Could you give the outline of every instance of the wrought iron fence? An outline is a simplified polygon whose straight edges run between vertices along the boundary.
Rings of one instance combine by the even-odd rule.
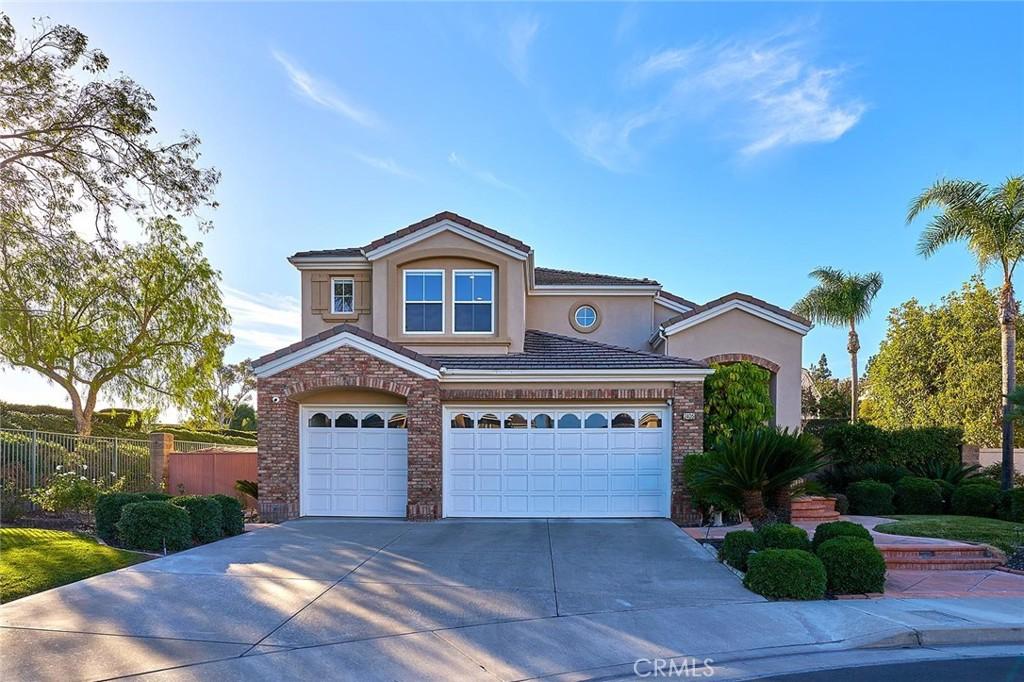
[[[125,491],[142,491],[152,488],[148,440],[104,437],[82,436],[74,434],[3,428],[0,432],[0,479],[3,483],[5,492],[18,493],[25,492],[45,484],[56,472],[73,468],[96,480],[110,485],[123,477]]]
[[[184,441],[175,439],[173,449],[174,452],[185,453],[191,453],[199,451],[215,450],[241,452],[254,452],[258,449],[255,445],[251,446],[192,441]]]

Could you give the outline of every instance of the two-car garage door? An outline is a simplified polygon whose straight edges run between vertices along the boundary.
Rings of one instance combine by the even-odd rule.
[[[670,432],[667,406],[596,406],[560,405],[538,407],[480,405],[445,408],[443,416],[443,509],[446,517],[661,517],[669,516],[670,482]],[[316,516],[404,516],[407,501],[408,439],[404,407],[314,406],[301,410],[300,497],[301,514]]]
[[[601,406],[586,408],[568,405],[559,407],[477,406],[445,409],[443,480],[445,516],[463,517],[664,517],[669,515],[670,449],[667,407]]]

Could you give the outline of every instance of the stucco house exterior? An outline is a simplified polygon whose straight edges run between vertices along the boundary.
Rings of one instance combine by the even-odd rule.
[[[299,252],[289,259],[301,276],[302,340],[254,361],[258,379],[260,508],[266,519],[302,516],[387,516],[426,520],[448,517],[670,517],[683,522],[691,518],[690,500],[679,472],[684,456],[702,450],[703,382],[711,364],[747,360],[769,370],[778,426],[800,427],[801,342],[812,324],[791,312],[746,294],[732,293],[701,305],[664,290],[658,281],[536,267],[534,250],[518,239],[447,211],[408,226],[361,247]]]

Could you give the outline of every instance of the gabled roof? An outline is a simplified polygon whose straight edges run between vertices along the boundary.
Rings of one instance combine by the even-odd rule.
[[[568,370],[655,369],[706,369],[707,365],[698,361],[642,351],[536,330],[526,330],[524,352],[499,355],[435,355],[430,357],[446,369],[485,370]]]
[[[695,308],[699,305],[697,303],[662,289],[658,292],[657,297],[691,308]]]
[[[802,334],[806,334],[813,326],[811,321],[788,310],[741,292],[734,292],[695,307],[662,323],[661,328],[665,334],[670,335],[710,318],[734,309],[740,309],[781,325]]]
[[[530,246],[515,238],[450,211],[444,211],[435,215],[407,226],[377,239],[362,247],[355,247],[297,252],[291,258],[367,256],[388,245],[443,222],[448,222],[482,236],[506,245],[515,251],[528,255],[532,250]]]
[[[636,285],[641,286],[657,286],[659,282],[646,278],[642,279],[550,268],[534,267],[534,279],[536,285],[545,286],[555,285],[578,286]]]

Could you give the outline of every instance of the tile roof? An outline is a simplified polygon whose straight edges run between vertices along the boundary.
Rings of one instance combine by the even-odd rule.
[[[432,359],[447,369],[511,370],[552,369],[706,369],[706,364],[689,359],[669,356],[626,348],[537,330],[526,330],[524,352],[499,355],[432,355]]]
[[[407,226],[377,239],[365,246],[333,249],[296,252],[292,257],[297,258],[321,256],[360,256],[401,238],[445,220],[449,221],[507,244],[515,249],[527,254],[532,251],[531,247],[519,240],[450,211],[444,211]]]
[[[255,359],[251,363],[253,367],[258,367],[280,358],[288,355],[340,334],[347,332],[372,342],[435,369],[441,367],[431,357],[425,356],[349,323],[343,323],[283,348]]]
[[[739,292],[731,293],[695,307],[691,310],[680,314],[665,321],[661,326],[664,328],[734,300],[742,301],[768,310],[798,323],[809,327],[813,326],[811,321],[790,311],[758,298]]]
[[[575,271],[538,267],[534,267],[535,284],[540,285],[579,285],[583,286],[606,285],[622,285],[657,286],[659,282],[646,278],[642,279]]]
[[[694,308],[699,305],[695,302],[684,298],[662,289],[657,295],[662,298]]]

